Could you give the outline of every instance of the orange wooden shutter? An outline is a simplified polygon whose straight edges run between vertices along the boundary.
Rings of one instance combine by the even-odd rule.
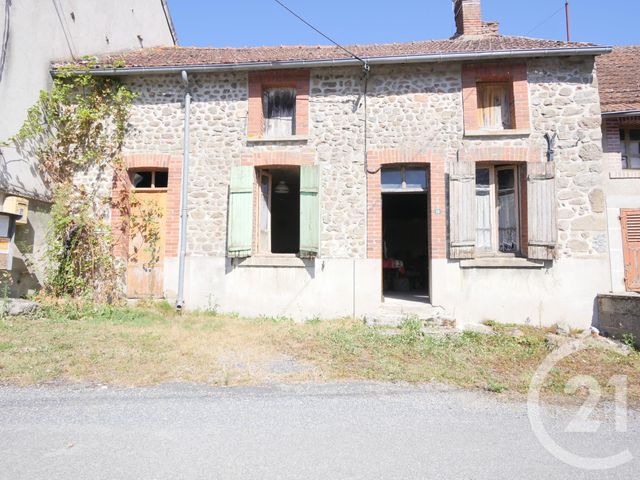
[[[621,215],[623,244],[625,271],[625,284],[628,291],[640,292],[640,209],[621,209]]]

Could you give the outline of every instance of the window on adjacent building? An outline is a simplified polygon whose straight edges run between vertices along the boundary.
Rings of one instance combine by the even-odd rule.
[[[622,169],[640,169],[640,129],[621,129],[620,132],[621,150],[622,156]]]
[[[264,90],[263,96],[264,137],[273,138],[286,137],[295,135],[295,118],[296,96],[296,90],[292,88],[275,88]]]
[[[483,129],[492,130],[501,130],[512,129],[514,125],[513,117],[511,85],[510,82],[501,82],[497,83],[477,83],[478,107],[479,123]]]
[[[131,182],[133,187],[136,189],[165,189],[168,185],[168,170],[147,170],[145,171],[134,171],[130,173]]]
[[[519,223],[520,211],[518,184],[518,168],[513,165],[491,165],[487,166],[479,166],[476,170],[476,251],[489,253],[493,252],[516,253],[520,251],[520,227]]]

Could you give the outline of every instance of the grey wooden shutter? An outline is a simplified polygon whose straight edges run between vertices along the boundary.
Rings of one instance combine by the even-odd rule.
[[[532,259],[549,260],[554,258],[557,239],[557,214],[555,188],[555,162],[545,162],[543,163],[527,163],[527,172],[528,234],[528,257]]]
[[[450,243],[449,254],[450,258],[455,259],[473,258],[475,249],[476,227],[475,176],[475,162],[469,161],[456,160],[451,162],[449,166],[449,237]]]

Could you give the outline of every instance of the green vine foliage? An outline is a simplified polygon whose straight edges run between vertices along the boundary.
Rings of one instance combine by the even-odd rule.
[[[45,290],[48,295],[80,297],[100,302],[110,302],[118,298],[119,281],[122,277],[122,267],[113,255],[114,237],[106,214],[111,198],[101,198],[96,189],[88,189],[86,181],[78,180],[84,175],[90,176],[101,169],[120,176],[123,185],[128,183],[121,155],[133,93],[116,79],[89,75],[89,63],[86,72],[78,72],[77,68],[58,70],[51,91],[42,91],[36,104],[29,109],[26,121],[13,140],[18,148],[38,161],[41,174],[52,195],[53,203],[45,257]],[[138,204],[135,198],[126,188],[124,194],[114,205],[124,218],[130,217]],[[131,219],[131,224],[140,225],[140,220]]]

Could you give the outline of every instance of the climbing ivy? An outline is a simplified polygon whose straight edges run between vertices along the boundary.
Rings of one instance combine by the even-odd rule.
[[[91,64],[87,63],[80,72],[77,67],[58,69],[51,90],[40,92],[39,99],[28,111],[26,120],[17,135],[12,139],[19,150],[37,160],[42,177],[52,195],[51,225],[48,233],[45,257],[45,291],[51,295],[89,298],[95,301],[112,301],[118,298],[122,267],[113,253],[114,237],[108,216],[110,208],[118,210],[122,218],[129,218],[129,228],[139,228],[143,237],[150,236],[149,242],[154,243],[157,232],[134,215],[139,211],[148,218],[151,214],[142,208],[128,188],[122,189],[122,194],[112,202],[101,190],[99,178],[102,173],[115,176],[115,184],[125,185],[129,182],[121,154],[127,127],[128,117],[134,94],[117,79],[90,75]]]

